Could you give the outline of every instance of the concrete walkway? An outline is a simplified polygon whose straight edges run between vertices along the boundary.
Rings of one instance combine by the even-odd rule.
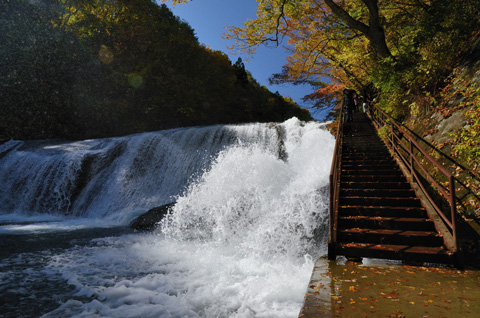
[[[309,318],[346,317],[350,318],[363,317],[391,317],[458,318],[479,317],[480,309],[480,271],[462,271],[450,268],[438,268],[401,265],[382,260],[364,259],[362,264],[344,260],[330,261],[320,258],[315,265],[305,298],[304,305],[298,317]]]

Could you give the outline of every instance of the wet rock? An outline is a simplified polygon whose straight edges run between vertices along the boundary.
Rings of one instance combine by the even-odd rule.
[[[168,213],[169,209],[176,203],[174,202],[158,207],[153,208],[141,215],[135,220],[131,223],[131,227],[136,230],[151,231],[155,229],[158,222],[160,222],[164,216]]]
[[[439,132],[434,136],[435,141],[439,144],[444,143],[452,139],[451,134],[455,132],[460,131],[467,122],[466,118],[463,115],[464,111],[458,111],[453,113],[450,117],[444,119],[439,123],[437,127]]]

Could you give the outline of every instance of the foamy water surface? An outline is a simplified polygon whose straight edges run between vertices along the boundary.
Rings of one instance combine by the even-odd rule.
[[[0,215],[0,234],[13,241],[12,237],[34,244],[43,240],[46,248],[34,248],[6,255],[0,260],[2,284],[0,291],[10,289],[6,295],[12,299],[20,297],[43,299],[45,306],[37,312],[46,317],[298,317],[315,258],[326,252],[327,214],[327,188],[334,138],[317,123],[305,123],[292,119],[280,125],[261,124],[225,127],[229,142],[220,142],[209,155],[201,154],[205,163],[195,165],[183,162],[173,156],[167,159],[170,163],[150,161],[145,167],[135,166],[136,171],[157,171],[153,174],[144,173],[150,187],[154,186],[156,178],[162,180],[161,189],[169,183],[164,180],[180,175],[180,170],[167,176],[147,165],[178,167],[194,167],[199,172],[192,176],[181,176],[182,182],[174,181],[178,193],[174,198],[177,203],[153,233],[134,232],[123,227],[142,211],[146,202],[166,203],[167,197],[150,188],[146,192],[151,197],[143,199],[138,191],[130,191],[129,211],[108,208],[125,199],[117,199],[114,186],[123,182],[120,177],[131,173],[128,169],[129,156],[139,157],[128,148],[114,160],[103,181],[108,188],[100,192],[109,195],[112,202],[82,203],[70,202],[70,209],[79,216],[69,217],[37,211],[22,216],[17,210]],[[189,149],[194,158],[207,147],[196,142],[197,149]],[[10,310],[11,316],[22,312],[21,308],[10,308],[6,302],[1,308]],[[206,128],[197,128],[212,140],[219,139]],[[37,309],[31,304],[23,311],[34,317]],[[94,189],[98,178],[93,177],[86,188]],[[103,207],[104,211],[80,210],[87,207]],[[120,142],[113,140],[104,144],[107,149]],[[76,197],[82,199],[93,194],[82,193]],[[109,201],[109,197],[97,196],[97,200]],[[146,136],[133,136],[144,142]],[[44,287],[33,287],[43,280]],[[62,202],[56,201],[55,206],[65,206]],[[58,240],[69,241],[60,246]],[[156,140],[167,137],[155,135]],[[132,140],[123,140],[127,146]],[[193,160],[182,156],[183,161]],[[4,189],[4,194],[14,190]],[[29,206],[41,206],[38,202]],[[84,153],[90,151],[82,147]]]

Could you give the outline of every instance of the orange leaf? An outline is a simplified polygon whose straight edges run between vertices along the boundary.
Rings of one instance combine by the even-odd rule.
[[[469,298],[463,297],[457,297],[462,300],[472,301],[474,300]]]

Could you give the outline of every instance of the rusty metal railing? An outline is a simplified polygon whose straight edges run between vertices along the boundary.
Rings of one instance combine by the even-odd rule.
[[[338,207],[340,184],[341,161],[342,151],[343,132],[344,118],[344,108],[342,104],[339,115],[334,152],[333,156],[331,169],[329,179],[329,228],[328,251],[328,259],[333,260],[336,258],[337,226],[338,222]]]
[[[453,249],[457,251],[457,233],[456,228],[457,218],[455,188],[455,180],[454,176],[428,154],[410,135],[406,130],[395,122],[391,117],[374,105],[368,105],[368,113],[378,128],[386,126],[388,130],[387,138],[393,151],[408,169],[413,181],[418,185],[424,195],[440,217],[453,238]],[[428,171],[424,162],[427,162],[429,167],[435,167],[440,173],[435,177]],[[436,192],[440,195],[440,201],[438,198],[434,199],[433,197]],[[428,187],[437,191],[429,191]],[[441,205],[446,202],[446,206]],[[440,179],[444,179],[443,183]]]

